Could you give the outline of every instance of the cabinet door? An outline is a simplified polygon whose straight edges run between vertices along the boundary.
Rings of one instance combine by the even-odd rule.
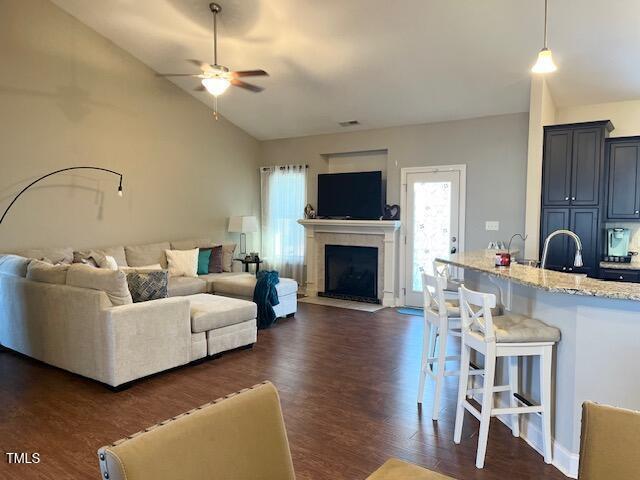
[[[603,129],[599,127],[593,128],[577,129],[573,132],[572,151],[571,196],[571,205],[576,206],[597,206],[599,203],[600,181],[600,177],[602,158],[602,134]]]
[[[612,219],[640,219],[639,190],[639,180],[640,174],[638,152],[639,143],[609,143],[608,148],[608,197],[607,218]]]
[[[559,208],[547,208],[542,211],[541,248],[541,255],[544,245],[544,241],[549,234],[556,230],[563,229],[569,229],[570,223],[570,216],[568,208],[561,209]],[[562,235],[553,238],[550,243],[547,256],[546,268],[556,270],[566,270],[567,265],[573,265],[573,261],[568,262],[567,258],[568,248],[568,236]]]
[[[640,279],[638,271],[631,271],[624,269],[609,269],[605,270],[601,270],[599,277],[604,280],[608,280],[624,282],[630,282],[637,283]]]
[[[571,194],[572,144],[573,131],[568,129],[566,130],[554,130],[546,132],[545,137],[543,168],[543,204],[546,206],[563,205],[569,205]]]
[[[576,248],[574,240],[568,239],[567,270],[576,273],[585,273],[591,276],[595,275],[597,271],[599,262],[598,248],[597,248],[599,232],[598,223],[598,218],[599,210],[596,208],[577,208],[571,209],[570,216],[570,230],[577,234],[580,238],[583,249],[582,254],[584,266],[579,268],[573,266]]]

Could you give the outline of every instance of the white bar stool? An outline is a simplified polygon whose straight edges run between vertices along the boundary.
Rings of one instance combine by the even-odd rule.
[[[435,383],[433,411],[431,417],[433,421],[438,419],[443,382],[445,376],[459,375],[459,370],[446,371],[446,361],[459,360],[461,356],[455,355],[446,356],[446,352],[448,335],[460,337],[461,333],[460,312],[458,300],[445,300],[445,289],[447,285],[447,278],[443,276],[433,276],[422,272],[424,325],[423,348],[417,400],[418,404],[422,404],[426,378],[427,374]],[[470,375],[476,375],[482,373],[475,369]]]
[[[483,468],[484,464],[491,415],[512,415],[512,435],[519,437],[519,415],[529,413],[542,413],[544,451],[544,461],[550,464],[552,460],[551,431],[552,406],[551,401],[552,361],[553,345],[560,340],[560,330],[537,320],[520,315],[511,315],[493,316],[491,310],[496,304],[496,295],[472,291],[462,286],[459,290],[462,325],[462,337],[461,368],[455,425],[454,440],[455,444],[460,444],[465,409],[480,421],[480,425],[476,461],[476,468]],[[518,392],[518,360],[519,356],[540,356],[540,378],[541,406],[518,406],[519,402],[513,394]],[[483,354],[485,359],[483,382],[483,388],[468,389],[469,362],[471,349]],[[495,366],[497,357],[509,357],[509,385],[494,386]],[[510,393],[510,408],[494,408],[493,393],[505,391]],[[477,410],[465,397],[474,393],[481,393],[482,397],[481,411]]]

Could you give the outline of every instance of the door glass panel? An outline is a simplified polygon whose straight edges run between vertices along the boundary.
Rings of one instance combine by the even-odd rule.
[[[433,260],[440,256],[445,256],[449,253],[451,236],[451,182],[417,182],[413,184],[414,201],[413,210],[414,214],[413,223],[413,251],[412,274],[412,291],[421,291],[422,287],[421,271],[432,273]]]

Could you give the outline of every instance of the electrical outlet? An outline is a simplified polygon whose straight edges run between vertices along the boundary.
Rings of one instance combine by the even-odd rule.
[[[486,221],[485,223],[485,227],[486,231],[498,231],[499,229],[499,221]]]

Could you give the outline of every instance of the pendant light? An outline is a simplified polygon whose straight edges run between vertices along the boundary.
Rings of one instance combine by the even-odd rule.
[[[550,51],[547,47],[547,22],[548,0],[545,0],[544,30],[544,45],[543,49],[539,52],[537,60],[535,64],[531,70],[534,73],[542,74],[549,73],[556,71],[557,67],[553,61],[551,49]]]

